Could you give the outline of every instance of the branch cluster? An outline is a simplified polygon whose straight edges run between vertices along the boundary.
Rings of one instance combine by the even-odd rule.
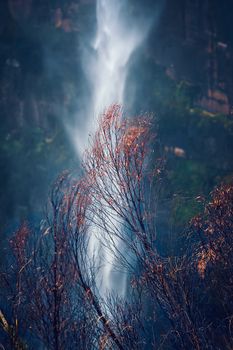
[[[114,104],[103,115],[99,122],[99,126],[83,159],[83,178],[78,181],[69,173],[62,174],[52,188],[46,218],[37,231],[24,223],[10,240],[12,254],[7,267],[1,274],[2,286],[0,304],[0,323],[2,332],[7,335],[6,342],[16,349],[23,349],[22,338],[32,349],[41,346],[46,349],[139,349],[209,349],[232,348],[232,304],[231,300],[233,263],[232,243],[233,185],[224,185],[213,191],[211,201],[206,205],[204,214],[193,219],[190,232],[193,239],[188,250],[179,257],[165,257],[160,254],[156,244],[156,202],[162,178],[164,161],[158,156],[152,168],[151,142],[153,138],[151,120],[148,116],[125,120],[120,106]],[[103,269],[97,263],[93,235],[111,258],[116,268],[128,274],[127,298],[121,298],[116,294],[101,296],[98,286],[98,277]],[[213,314],[213,307],[218,310]]]

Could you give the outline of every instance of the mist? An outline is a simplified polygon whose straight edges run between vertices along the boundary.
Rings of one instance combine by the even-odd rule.
[[[81,45],[82,67],[86,79],[88,95],[83,97],[87,105],[82,113],[77,113],[76,118],[77,127],[68,125],[67,129],[75,149],[78,157],[82,157],[83,152],[88,146],[88,141],[98,127],[98,120],[100,116],[107,108],[113,104],[120,104],[125,110],[128,107],[125,98],[125,93],[130,65],[132,56],[140,52],[140,48],[145,41],[152,23],[152,17],[145,20],[142,15],[136,19],[130,12],[129,3],[122,0],[118,1],[110,0],[97,0],[96,5],[96,31],[93,38],[88,37],[88,40]],[[98,273],[97,285],[102,295],[113,291],[124,295],[126,288],[127,274],[114,271],[114,253],[109,253],[114,247],[105,247],[101,244],[103,233],[96,227],[90,227],[90,238],[88,260],[92,260],[93,255],[96,266],[103,266]],[[124,248],[120,242],[115,238],[113,244],[117,250],[123,253]],[[109,208],[108,216],[111,217],[111,212]],[[117,225],[115,220],[111,225]],[[131,96],[131,100],[135,97]]]
[[[131,58],[140,47],[146,38],[152,23],[152,18],[138,18],[134,18],[129,12],[129,4],[125,1],[114,1],[98,0],[96,4],[96,25],[94,37],[87,36],[86,40],[82,41],[81,47],[82,67],[86,81],[86,92],[83,97],[86,104],[83,110],[76,114],[76,126],[68,126],[70,137],[78,155],[81,156],[88,144],[89,133],[93,133],[96,129],[99,115],[109,106],[114,103],[122,104],[127,109],[127,104],[124,98],[128,74]]]

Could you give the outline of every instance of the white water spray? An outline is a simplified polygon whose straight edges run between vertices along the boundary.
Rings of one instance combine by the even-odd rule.
[[[125,87],[130,60],[132,55],[144,40],[149,28],[149,23],[146,25],[139,20],[131,18],[127,12],[127,0],[97,0],[96,9],[97,26],[95,39],[90,44],[92,50],[85,50],[83,57],[83,69],[86,75],[89,85],[91,93],[88,100],[87,118],[84,121],[84,125],[82,125],[82,130],[75,130],[72,134],[73,142],[80,157],[87,146],[89,135],[95,131],[99,115],[108,107],[114,103],[125,105],[124,97]]]
[[[130,59],[137,48],[138,48],[145,38],[149,28],[149,24],[142,24],[137,18],[133,18],[127,12],[128,9],[126,0],[97,0],[96,10],[97,24],[96,37],[91,45],[92,49],[85,52],[83,59],[83,67],[88,81],[91,94],[88,100],[88,114],[81,129],[72,131],[71,135],[78,154],[80,157],[88,144],[89,135],[93,133],[96,129],[98,116],[109,106],[114,103],[121,104],[128,107],[124,100],[124,95]],[[113,258],[106,250],[100,254],[104,257],[102,272],[101,292],[106,294],[106,290],[111,291],[113,288],[112,268]],[[99,233],[96,229],[94,235],[93,233],[90,242],[90,254],[92,254],[100,248],[103,249],[100,245],[98,237]],[[115,274],[115,280],[117,277],[117,293],[122,292],[125,288],[126,277],[121,276],[120,280]]]

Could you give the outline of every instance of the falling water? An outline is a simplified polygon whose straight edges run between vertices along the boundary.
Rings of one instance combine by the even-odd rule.
[[[86,43],[86,47],[83,51],[83,68],[88,82],[90,94],[88,97],[88,106],[84,112],[87,116],[81,127],[72,134],[73,141],[78,154],[81,155],[85,148],[87,147],[89,135],[95,131],[99,115],[109,106],[114,103],[125,105],[124,94],[130,60],[133,54],[145,38],[149,28],[149,20],[146,25],[141,19],[133,18],[128,12],[127,0],[97,0],[96,7],[96,13],[97,25],[95,38],[90,43]],[[76,116],[79,120],[80,115]]]
[[[78,154],[81,156],[88,143],[89,134],[94,132],[97,125],[98,116],[111,104],[116,103],[127,106],[124,100],[124,95],[130,59],[137,48],[138,48],[145,38],[149,28],[149,24],[145,25],[138,18],[132,18],[128,12],[127,0],[97,0],[96,9],[97,26],[95,39],[86,46],[91,46],[91,50],[85,50],[83,57],[83,69],[86,75],[89,87],[91,93],[88,99],[88,106],[87,117],[81,129],[72,131],[72,138]],[[101,283],[101,292],[104,293],[116,288],[113,284],[113,280],[117,281],[117,293],[125,289],[125,282],[126,278],[121,277],[112,271],[113,258],[106,250],[100,254],[104,257],[103,265],[105,266],[101,269],[102,276]],[[95,228],[95,234],[92,234],[90,242],[90,254],[97,252],[99,248],[103,250],[100,246],[98,235],[102,234]]]

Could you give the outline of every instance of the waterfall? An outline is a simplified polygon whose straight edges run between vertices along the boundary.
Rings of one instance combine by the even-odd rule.
[[[82,125],[80,130],[72,130],[71,134],[73,142],[76,148],[78,154],[80,157],[87,146],[89,135],[96,131],[98,117],[110,104],[117,103],[127,107],[127,103],[124,99],[125,86],[127,81],[127,75],[131,58],[133,54],[138,48],[145,38],[149,28],[149,23],[145,24],[138,18],[133,18],[129,10],[129,5],[126,0],[97,0],[96,7],[96,34],[94,40],[86,45],[88,49],[84,50],[83,59],[83,69],[85,73],[89,88],[90,94],[88,97],[88,106],[84,120],[82,119]],[[99,238],[100,232],[95,228],[90,240],[90,256],[101,249],[101,255],[103,258],[103,266],[101,269],[102,278],[100,275],[98,286],[103,294],[114,289],[117,292],[122,294],[125,288],[126,278],[113,273],[112,268],[113,259],[103,247],[100,247]],[[113,280],[117,281],[117,287],[114,285]]]

